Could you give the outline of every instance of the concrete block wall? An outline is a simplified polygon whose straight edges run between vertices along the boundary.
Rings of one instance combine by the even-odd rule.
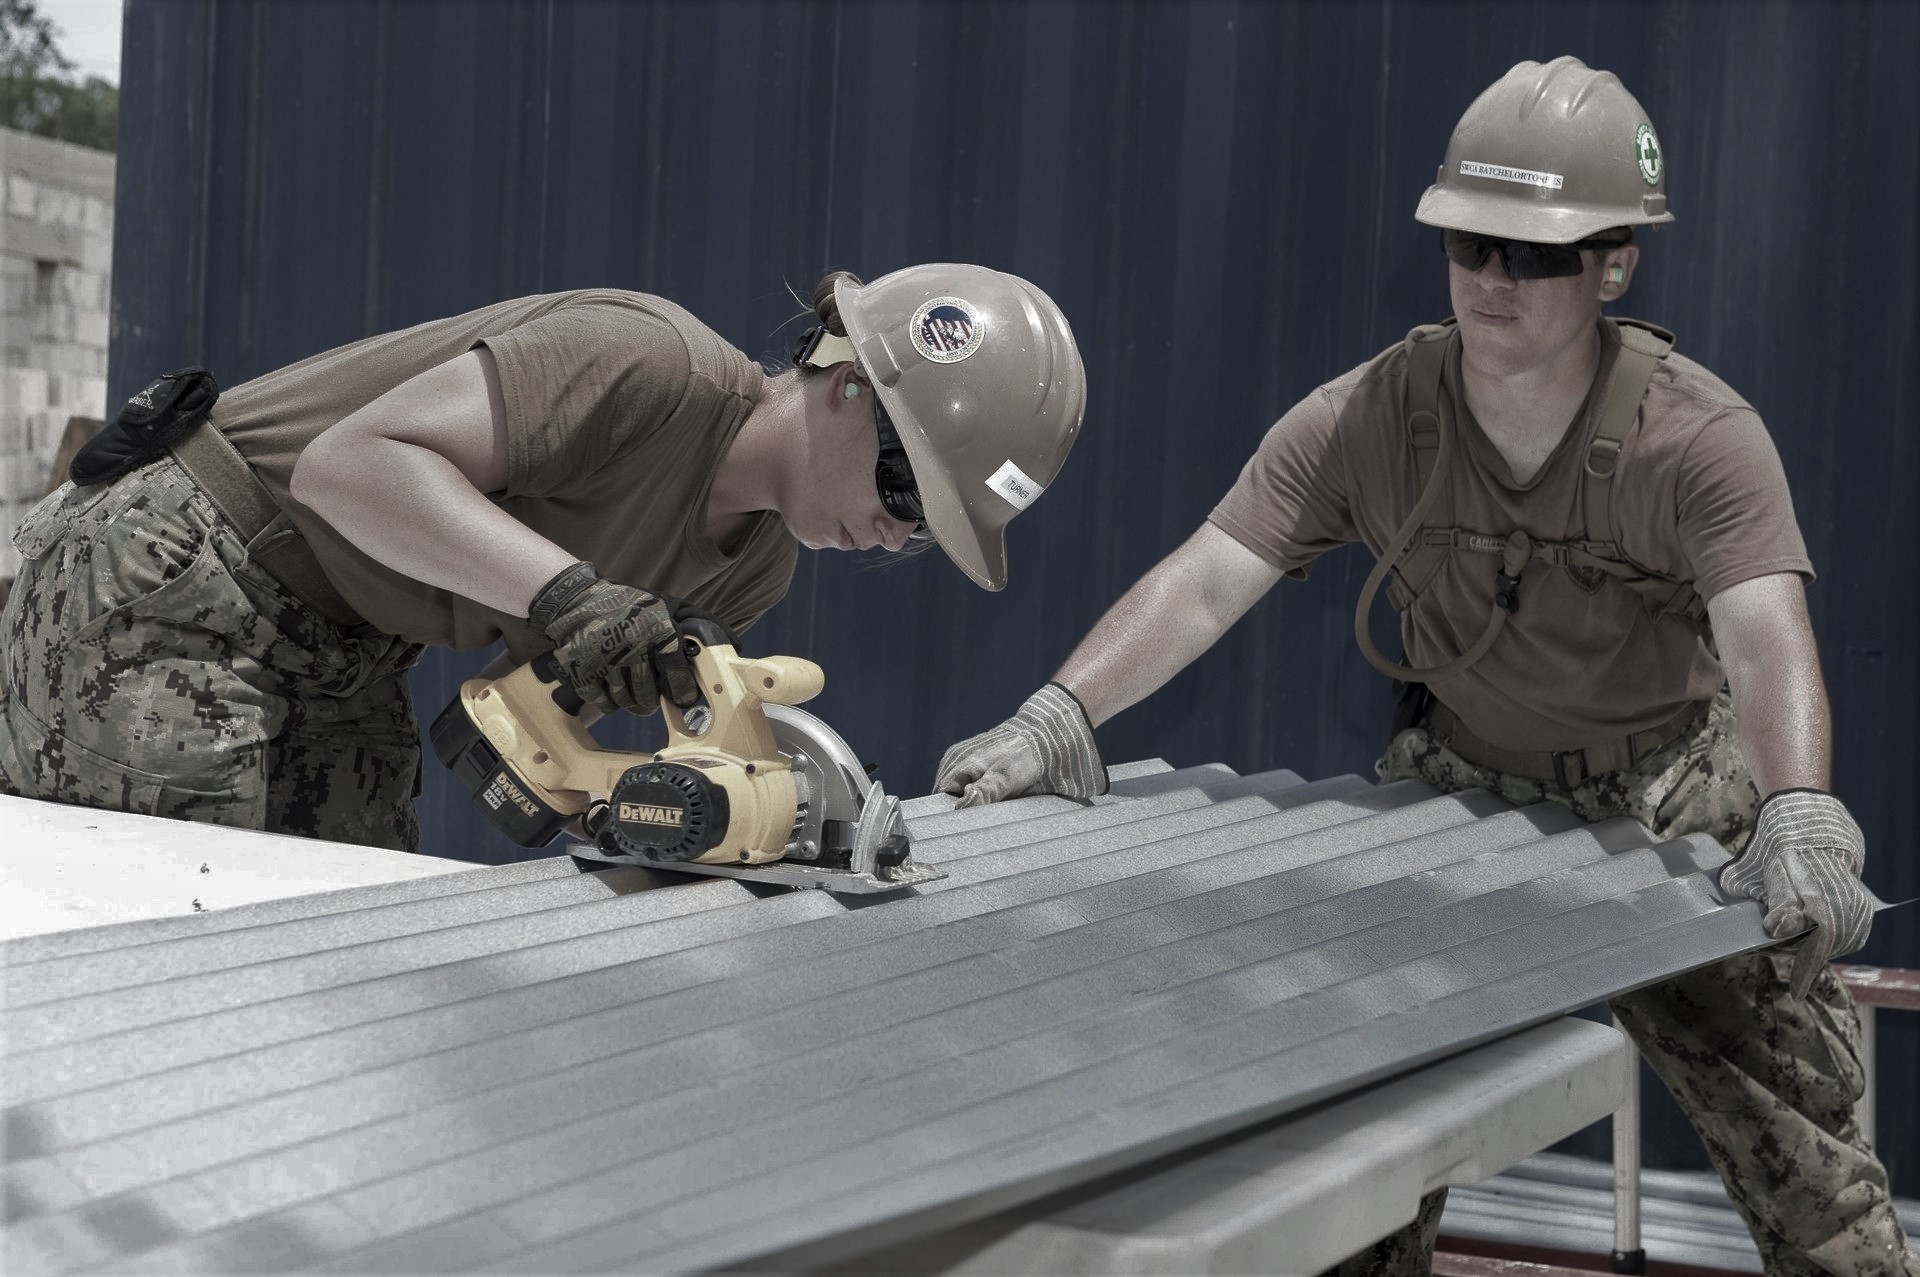
[[[104,417],[108,343],[115,158],[112,154],[0,128],[0,580],[14,576],[19,562],[10,537],[19,520],[45,490],[54,458],[70,417]]]

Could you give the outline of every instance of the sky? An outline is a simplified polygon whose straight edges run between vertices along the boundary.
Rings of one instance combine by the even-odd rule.
[[[59,46],[68,58],[75,63],[80,77],[97,76],[117,85],[119,80],[121,27],[123,0],[35,0],[36,8],[59,28]]]

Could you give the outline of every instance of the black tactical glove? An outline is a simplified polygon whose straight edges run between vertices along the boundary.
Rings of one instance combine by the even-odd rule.
[[[605,714],[620,709],[644,715],[657,709],[662,696],[684,709],[700,701],[698,681],[683,646],[682,622],[698,618],[719,626],[717,621],[678,599],[599,578],[592,565],[581,561],[559,574],[535,596],[528,619],[534,629],[555,643],[553,656],[579,697]]]
[[[1786,939],[1810,927],[1814,929],[1793,947],[1795,958],[1790,978],[1792,994],[1804,998],[1818,975],[1832,958],[1854,951],[1865,944],[1872,924],[1874,901],[1859,878],[1864,865],[1864,838],[1845,807],[1832,795],[1815,789],[1786,789],[1770,794],[1758,811],[1754,834],[1742,855],[1720,872],[1720,884],[1728,893],[1757,900],[1766,909],[1762,924],[1769,935]]]

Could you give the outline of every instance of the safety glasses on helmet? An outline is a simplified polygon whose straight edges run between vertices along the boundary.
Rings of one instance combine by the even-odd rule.
[[[1618,238],[1590,238],[1568,244],[1549,244],[1506,239],[1446,228],[1442,233],[1442,249],[1449,260],[1469,271],[1479,271],[1493,253],[1498,253],[1505,273],[1514,281],[1578,276],[1584,271],[1581,250],[1619,247],[1629,241]]]

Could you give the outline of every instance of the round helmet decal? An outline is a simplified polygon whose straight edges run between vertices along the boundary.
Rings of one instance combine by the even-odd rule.
[[[909,335],[915,350],[932,362],[947,364],[959,362],[969,357],[979,349],[985,334],[986,324],[969,302],[957,297],[943,296],[927,300],[915,311],[909,324]]]
[[[1642,122],[1636,130],[1634,140],[1635,157],[1643,180],[1649,186],[1658,186],[1662,177],[1663,160],[1657,139],[1651,124]]]

